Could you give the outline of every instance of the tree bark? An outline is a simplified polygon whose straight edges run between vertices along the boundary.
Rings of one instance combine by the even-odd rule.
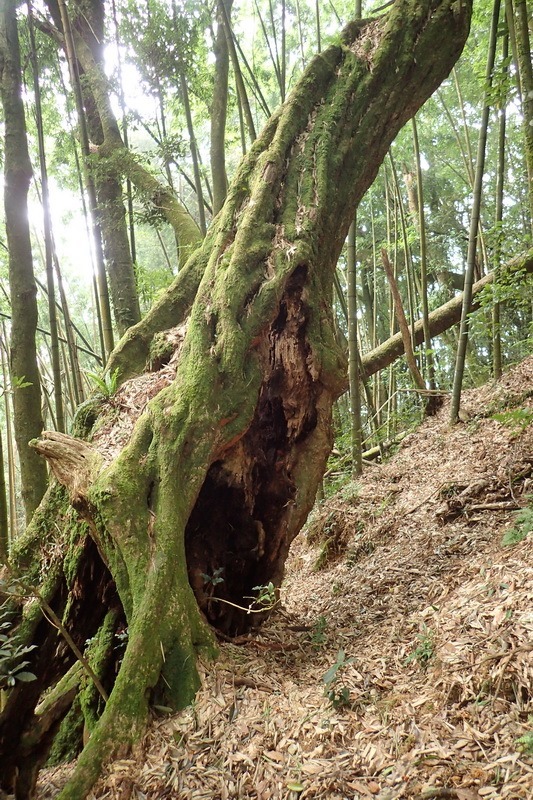
[[[28,523],[43,496],[47,485],[46,465],[29,446],[29,441],[42,432],[41,392],[35,340],[37,324],[37,303],[28,217],[27,196],[32,173],[28,150],[24,110],[21,93],[21,68],[16,16],[16,2],[7,0],[0,11],[0,78],[5,130],[4,175],[4,195],[6,230],[9,254],[9,276],[11,307],[10,368],[13,397],[15,437],[19,456],[22,492],[26,517]]]
[[[228,185],[225,162],[225,139],[228,93],[229,53],[223,20],[219,11],[217,11],[217,28],[213,51],[215,56],[215,67],[211,117],[210,157],[213,192],[213,216],[217,214],[223,206],[226,197]],[[233,0],[221,0],[225,5],[227,17],[230,17]]]
[[[227,604],[247,607],[255,586],[268,583],[280,584],[289,547],[311,509],[332,443],[331,408],[344,385],[346,362],[335,341],[331,302],[335,266],[357,204],[373,180],[395,134],[445,77],[462,49],[469,27],[470,3],[397,0],[386,17],[345,27],[337,43],[313,59],[293,93],[267,124],[240,166],[225,203],[196,254],[146,322],[129,333],[112,360],[126,375],[141,372],[147,352],[154,372],[127,381],[100,411],[85,409],[77,421],[91,439],[81,449],[77,439],[43,440],[46,451],[113,579],[128,626],[128,642],[110,698],[60,798],[83,798],[98,776],[103,761],[131,745],[143,729],[150,696],[177,708],[191,701],[199,681],[195,665],[198,652],[214,652],[208,623],[231,635],[248,629],[257,616]],[[0,776],[6,784],[24,769],[20,748],[11,743],[9,766]],[[0,751],[6,747],[5,727],[25,698],[21,689],[0,721]],[[128,396],[132,412],[129,418],[115,413]],[[157,348],[149,349],[150,336],[157,334]],[[134,354],[135,367],[127,366],[127,353]],[[32,723],[31,710],[26,712],[24,727]],[[29,545],[18,551],[21,563]],[[92,592],[91,607],[100,606]]]
[[[101,233],[108,281],[116,326],[120,336],[140,319],[140,310],[125,216],[120,171],[111,168],[108,162],[95,169],[87,165],[96,194],[97,202],[94,212]],[[70,21],[70,28],[72,36],[72,53],[67,53],[80,77],[80,88],[83,105],[79,110],[80,115],[84,113],[89,140],[97,155],[99,146],[104,140],[106,125],[111,125],[120,137],[117,121],[108,102],[107,107],[111,120],[102,120],[94,89],[91,70],[103,73],[104,55],[104,8],[101,0],[90,0],[90,2],[74,3]],[[63,0],[47,0],[47,4],[58,30],[63,31],[62,44],[69,51],[66,31],[66,7],[62,10]],[[80,57],[80,52],[90,52],[90,68]],[[80,126],[86,124],[80,119]],[[88,159],[88,151],[83,155]]]
[[[30,44],[30,58],[32,66],[35,101],[35,117],[37,132],[41,180],[41,184],[45,254],[45,265],[47,281],[48,311],[50,334],[50,345],[54,392],[56,428],[61,431],[65,431],[65,422],[64,407],[61,380],[57,313],[54,280],[53,254],[54,250],[50,206],[50,200],[41,99],[41,90],[39,80],[37,50],[36,48],[32,6],[28,0],[28,28]]]
[[[126,218],[120,174],[115,169],[95,168],[93,173],[98,202],[98,221],[102,233],[106,268],[116,327],[120,337],[132,325],[138,322],[141,316],[133,264],[127,230]],[[73,4],[78,13],[72,21],[72,27],[76,37],[83,41],[92,54],[96,67],[103,72],[104,66],[104,10],[102,0],[85,1]],[[104,141],[104,131],[90,81],[85,80],[84,67],[80,65],[82,91],[87,118],[88,131],[91,143],[98,145]],[[118,124],[115,118],[115,124],[118,131]]]
[[[3,438],[3,434],[0,430],[0,463],[1,467],[0,474],[0,564],[6,563],[8,556],[9,545],[8,500],[5,478],[4,466]]]
[[[500,10],[500,0],[494,0],[491,22],[486,72],[486,83],[484,103],[478,141],[472,204],[469,233],[467,257],[464,280],[463,303],[450,407],[450,420],[452,424],[458,421],[469,331],[469,315],[471,310],[472,292],[475,271],[478,240],[478,235],[481,230],[480,223],[480,218],[486,150],[491,99],[490,92],[492,87],[494,66]]]
[[[526,166],[528,177],[528,189],[530,209],[530,222],[533,235],[533,68],[531,54],[530,34],[528,24],[528,12],[525,0],[515,0],[510,5],[514,13],[514,27],[516,38],[516,64],[519,75],[523,114],[524,145]]]

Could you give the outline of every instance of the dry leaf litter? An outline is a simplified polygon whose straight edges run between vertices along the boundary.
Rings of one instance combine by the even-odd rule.
[[[533,361],[532,357],[507,373],[499,383],[464,393],[463,406],[468,422],[449,428],[448,404],[402,442],[399,452],[386,464],[367,467],[363,477],[320,505],[292,548],[282,593],[283,606],[256,636],[221,644],[219,661],[201,666],[203,684],[193,706],[174,716],[154,718],[144,739],[129,758],[112,763],[90,798],[176,798],[187,800],[246,798],[261,800],[444,798],[479,800],[533,798],[533,533],[514,546],[502,546],[502,535],[515,524],[515,509],[524,508],[533,490],[533,425],[508,424],[493,418],[494,412],[516,407],[533,410]],[[55,798],[72,766],[42,772],[39,798]],[[329,669],[329,687],[322,681]]]

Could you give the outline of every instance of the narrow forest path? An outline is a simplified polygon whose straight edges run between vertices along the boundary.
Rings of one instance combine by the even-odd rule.
[[[502,546],[502,535],[516,523],[516,506],[525,507],[533,489],[533,357],[506,373],[501,382],[465,393],[464,405],[469,421],[449,429],[447,405],[404,440],[398,453],[387,464],[368,467],[361,481],[349,484],[315,511],[306,531],[294,542],[283,590],[283,607],[252,641],[221,644],[221,660],[204,668],[204,684],[193,707],[175,716],[155,719],[140,748],[128,759],[114,763],[92,798],[232,798],[275,799],[337,798],[391,800],[398,798],[456,798],[460,800],[528,799],[533,797],[533,534],[514,546]],[[41,773],[40,798],[54,798],[69,768],[63,767]],[[334,704],[326,697],[323,676],[330,670]]]

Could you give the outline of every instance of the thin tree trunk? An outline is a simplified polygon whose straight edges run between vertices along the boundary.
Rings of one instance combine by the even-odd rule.
[[[402,234],[406,283],[407,291],[407,305],[409,313],[409,323],[411,331],[414,331],[415,317],[415,291],[413,275],[414,273],[411,250],[407,230],[406,214],[395,163],[392,156],[392,152],[389,152],[389,157],[393,179]],[[413,350],[414,348],[414,338],[413,340]]]
[[[229,56],[228,46],[222,18],[218,10],[217,15],[217,28],[214,46],[215,65],[211,115],[210,158],[213,189],[213,215],[217,214],[225,202],[228,186],[225,162],[225,140],[228,94]],[[220,0],[226,5],[226,14],[230,20],[230,16],[233,0]]]
[[[58,258],[54,246],[54,263],[55,271],[58,283],[59,294],[61,301],[61,311],[63,316],[65,329],[65,336],[67,343],[70,365],[70,369],[72,373],[73,390],[75,403],[76,407],[84,398],[83,385],[81,377],[81,373],[75,334],[76,329],[72,322],[65,292]]]
[[[24,110],[21,95],[21,70],[16,15],[16,1],[6,0],[0,11],[0,63],[1,91],[4,114],[5,144],[4,155],[4,196],[7,238],[9,253],[9,275],[12,318],[10,344],[10,366],[13,395],[15,437],[19,456],[23,500],[28,523],[42,498],[47,485],[47,469],[29,445],[30,440],[40,435],[43,425],[41,410],[41,396],[35,337],[37,325],[36,287],[34,278],[27,205],[27,196],[32,173],[28,151]]]
[[[499,273],[501,262],[501,255],[503,236],[503,207],[505,172],[506,109],[506,97],[499,112],[498,147],[496,196],[495,223],[496,229],[496,242],[494,250],[494,281],[496,288],[499,280]],[[500,316],[501,310],[499,301],[495,300],[493,308],[492,324],[493,366],[493,377],[497,380],[502,376],[502,362]],[[502,57],[503,64],[502,73],[502,81],[506,82],[508,71],[508,61],[509,37],[507,33],[503,38]]]
[[[122,130],[125,147],[129,149],[128,132],[128,123],[126,111],[126,105],[124,96],[122,62],[121,46],[116,4],[115,0],[112,0],[112,9],[115,37],[117,61],[118,83],[118,95],[122,118]],[[128,222],[130,246],[132,264],[136,265],[136,244],[132,185],[130,179],[126,178],[126,189]]]
[[[465,273],[461,322],[454,374],[450,412],[450,420],[453,424],[458,421],[468,338],[469,320],[478,237],[482,191],[482,185],[485,161],[486,143],[490,109],[490,94],[496,50],[497,34],[500,6],[500,0],[494,0],[486,72],[486,85],[483,111],[478,143],[473,200],[471,215],[467,261]]]
[[[355,213],[348,232],[346,276],[347,286],[348,353],[348,368],[351,410],[351,439],[352,461],[352,477],[356,477],[362,474],[362,438],[361,405],[360,356],[358,341],[357,298],[356,226],[357,214]],[[361,12],[359,5],[356,9],[355,18],[360,20]]]
[[[35,106],[41,179],[44,239],[45,247],[45,266],[47,281],[48,308],[51,345],[51,354],[56,422],[58,430],[64,432],[65,428],[59,347],[57,314],[55,296],[53,256],[53,244],[52,223],[50,211],[50,201],[44,135],[38,65],[31,0],[27,0],[29,37],[30,41],[30,53],[33,75]]]
[[[461,116],[465,138],[465,142],[467,158],[468,173],[470,177],[472,187],[473,189],[475,178],[475,168],[471,143],[465,110],[465,106],[460,84],[456,67],[454,67],[452,73],[459,103],[459,107],[461,112]]]
[[[435,378],[431,337],[429,327],[428,285],[427,278],[427,247],[425,217],[422,175],[416,117],[413,117],[412,121],[414,152],[415,157],[417,188],[418,222],[420,242],[420,275],[422,310],[425,339],[425,359],[427,366],[428,389],[435,389]]]
[[[8,346],[5,322],[2,320],[1,352],[0,356],[2,376],[4,391],[5,424],[7,452],[8,483],[9,505],[9,524],[10,538],[11,542],[15,540],[18,534],[18,526],[16,506],[16,488],[15,447],[13,442],[12,423],[12,417],[10,403],[10,393],[8,389],[9,380],[8,375],[9,368],[8,363]]]
[[[77,109],[82,155],[83,170],[89,203],[90,217],[92,224],[92,240],[95,248],[96,266],[96,277],[98,304],[104,343],[105,355],[106,359],[112,351],[114,342],[108,287],[105,271],[104,256],[102,243],[101,228],[98,219],[98,205],[95,185],[91,174],[89,162],[90,156],[89,138],[87,130],[80,79],[70,21],[64,0],[57,0],[64,34],[64,42]]]
[[[475,166],[473,160],[473,156],[470,135],[466,115],[465,105],[458,74],[455,67],[453,71],[454,80],[462,118],[465,137],[466,147],[468,155],[468,164],[467,173],[470,177],[470,184],[473,194],[475,190]],[[480,217],[478,224],[478,232],[479,254],[480,264],[476,266],[476,270],[474,274],[474,279],[480,279],[484,272],[483,266],[488,262],[486,246]]]
[[[283,103],[286,98],[287,61],[286,30],[286,0],[281,0],[281,56],[280,60],[281,62],[280,66],[281,82],[281,99]]]
[[[187,125],[193,169],[195,187],[197,198],[200,228],[202,234],[204,237],[207,229],[206,223],[202,185],[199,164],[198,152],[193,124],[188,90],[187,81],[183,71],[180,71],[180,87]]]
[[[106,357],[103,328],[98,291],[95,262],[94,238],[95,232],[88,212],[84,188],[84,177],[79,155],[77,142],[74,134],[71,134],[71,140],[72,150],[74,158],[80,199],[87,238],[89,244],[90,258],[92,269],[92,294],[94,305],[93,307],[94,311],[93,316],[96,320],[97,336],[99,343],[101,358],[101,363],[105,365]],[[66,102],[67,96],[67,91],[58,58],[56,65],[56,74],[62,90],[63,96]],[[73,130],[75,126],[73,123],[70,112],[67,105],[67,111],[69,122],[69,127]]]
[[[362,442],[361,419],[361,404],[359,370],[359,362],[360,358],[357,337],[357,310],[356,277],[356,224],[355,217],[348,232],[347,253],[348,340],[349,364],[349,382],[351,406],[351,439],[352,461],[352,476],[359,476],[362,472]]]
[[[235,45],[231,24],[223,0],[218,0],[218,8],[222,18],[230,57],[232,64],[239,98],[251,143],[254,142],[257,136],[246,90],[240,67]]]
[[[239,128],[242,156],[246,155],[247,149],[246,136],[246,132],[243,109],[240,96],[238,90],[237,81],[236,83],[237,107],[238,111],[239,123]]]
[[[522,98],[524,141],[525,158],[528,177],[528,186],[531,230],[533,235],[533,72],[529,29],[528,24],[528,11],[525,0],[511,0],[514,12],[514,29],[516,37],[517,65],[522,93]]]
[[[301,65],[303,71],[306,65],[305,57],[304,42],[304,37],[302,27],[301,17],[300,0],[296,0],[296,7],[298,26],[298,35]]]
[[[253,68],[249,63],[239,42],[235,35],[232,34],[235,47],[238,52],[239,63],[242,62],[246,70],[251,88],[253,94],[257,102],[265,114],[266,120],[270,117],[272,113],[266,100],[259,81],[256,76]]]
[[[4,462],[3,441],[3,433],[0,429],[0,564],[5,564],[8,558],[10,537],[9,536],[8,512],[9,510],[8,497],[6,487]]]
[[[263,35],[264,41],[268,51],[281,96],[282,92],[282,86],[281,73],[277,43],[276,28],[273,13],[272,0],[269,0],[270,21],[272,34],[274,41],[275,53],[273,51],[266,25],[260,10],[257,0],[254,3],[256,13],[259,19]]]

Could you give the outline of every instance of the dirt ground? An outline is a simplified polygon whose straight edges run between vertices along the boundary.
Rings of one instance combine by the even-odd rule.
[[[385,465],[368,465],[361,480],[347,483],[339,493],[321,504],[293,546],[282,591],[282,605],[258,636],[220,644],[220,660],[203,666],[203,685],[194,705],[176,716],[154,718],[144,740],[130,758],[114,763],[92,793],[91,798],[186,798],[191,800],[241,798],[260,800],[443,798],[478,800],[533,798],[533,514],[526,511],[533,503],[533,361],[532,357],[510,371],[498,382],[464,394],[465,423],[449,428],[447,405],[403,441],[399,450]],[[64,767],[41,774],[40,798],[55,797],[69,770]],[[520,543],[503,546],[503,534],[516,527],[531,531]]]

